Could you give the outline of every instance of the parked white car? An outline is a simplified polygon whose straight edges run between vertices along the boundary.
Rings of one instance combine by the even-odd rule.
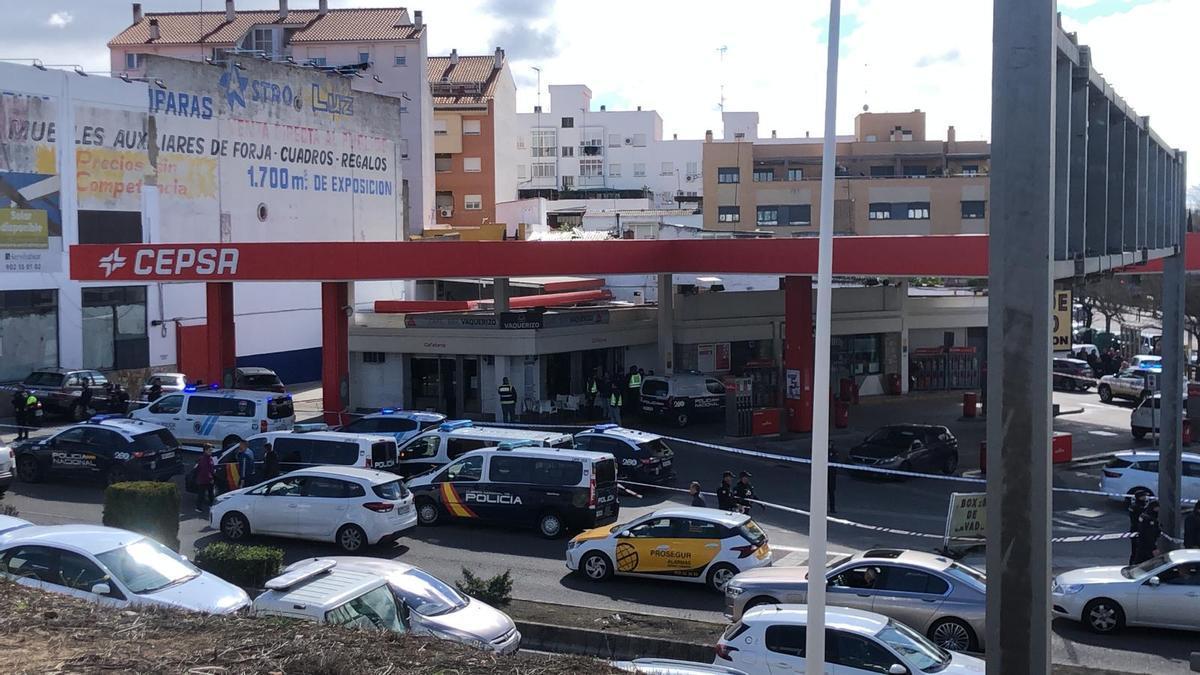
[[[1135,450],[1116,452],[1112,459],[1102,468],[1099,486],[1100,490],[1112,494],[1111,499],[1121,502],[1127,498],[1118,495],[1132,495],[1141,490],[1146,490],[1155,496],[1158,491],[1159,454],[1157,450]],[[1186,500],[1200,500],[1200,454],[1192,453],[1182,453],[1181,497]]]
[[[1148,626],[1200,631],[1200,549],[1180,549],[1151,559],[1139,565],[1084,568],[1060,574],[1052,582],[1052,611],[1055,616],[1081,622],[1093,632],[1104,634],[1114,633],[1126,626]]]
[[[119,529],[89,525],[59,525],[55,526],[22,526],[0,535],[0,574],[22,585],[71,596],[113,607],[144,606],[164,606],[205,613],[228,614],[249,606],[251,601],[243,590],[194,566],[184,557],[143,535]]]
[[[0,446],[0,497],[6,492],[13,482],[14,462],[14,457],[11,447],[7,446]]]
[[[984,674],[985,662],[974,657],[942,650],[918,632],[901,623],[875,613],[844,608],[828,607],[826,613],[826,668],[816,671],[841,675],[864,675],[936,672],[946,675]],[[807,673],[805,653],[806,641],[807,606],[790,604],[760,606],[747,611],[741,619],[728,627],[717,644],[714,664],[733,666],[749,673],[792,674]]]
[[[232,491],[218,496],[210,515],[210,524],[231,541],[243,541],[253,533],[337,543],[346,553],[358,553],[370,545],[393,542],[405,531],[417,525],[417,517],[411,493],[396,475],[376,470],[337,466],[325,466],[294,471],[256,486]]]

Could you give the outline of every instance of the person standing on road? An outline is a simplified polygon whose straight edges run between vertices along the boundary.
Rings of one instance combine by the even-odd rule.
[[[717,492],[718,508],[723,511],[737,511],[737,504],[733,495],[733,472],[728,470],[723,473],[721,485]]]
[[[212,445],[207,443],[202,446],[202,453],[197,462],[194,475],[197,494],[195,509],[197,513],[207,513],[215,500],[214,485],[215,464],[212,455]]]
[[[752,500],[758,499],[751,482],[752,474],[747,471],[740,471],[738,482],[733,491],[736,502],[739,509],[742,513],[749,514],[753,504]],[[765,506],[760,505],[765,511]]]
[[[696,481],[692,481],[689,487],[689,493],[692,498],[691,506],[696,507],[706,507],[707,505],[701,493],[701,488],[700,483]]]
[[[599,406],[599,417],[602,419],[611,419],[611,413],[610,409],[611,383],[609,379],[602,370],[598,375],[596,383],[597,393],[596,399]]]
[[[610,385],[609,406],[609,420],[613,423],[619,426],[622,424],[622,408],[624,403],[622,387],[615,381]]]
[[[626,381],[627,397],[625,401],[626,405],[625,413],[629,415],[637,415],[639,411],[640,401],[640,388],[642,380],[642,376],[639,370],[636,366],[631,366]]]
[[[599,384],[595,369],[589,378],[585,386],[585,393],[586,415],[590,417],[596,415],[596,409]]]
[[[1193,548],[1200,549],[1200,500],[1193,507],[1192,511],[1185,517],[1183,529],[1184,531],[1184,548]]]
[[[280,462],[279,455],[270,442],[264,443],[263,472],[263,481],[273,479],[281,474]]]
[[[1135,494],[1133,500],[1129,502],[1128,509],[1128,514],[1130,523],[1128,531],[1134,534],[1130,541],[1130,553],[1129,564],[1134,566],[1138,553],[1138,538],[1137,534],[1139,525],[1139,520],[1146,507],[1149,497],[1149,493],[1144,490],[1138,490]]]
[[[1137,535],[1137,554],[1134,564],[1139,564],[1154,557],[1161,532],[1161,526],[1159,520],[1159,500],[1151,500],[1139,517]]]
[[[156,381],[151,385],[148,395],[149,402],[153,402],[162,396],[162,386],[160,382]]]
[[[248,444],[244,440],[239,442],[237,453],[237,463],[239,475],[239,482],[238,487],[243,488],[252,486],[256,484],[254,480],[254,466],[255,462],[253,454],[249,448]]]
[[[517,396],[515,388],[511,384],[509,379],[506,375],[502,380],[501,384],[498,388],[498,392],[499,400],[502,412],[502,418],[504,423],[511,423],[515,422],[515,409],[517,401]]]
[[[92,413],[91,405],[93,396],[92,387],[92,381],[90,377],[83,377],[81,390],[79,398],[79,405],[85,417],[90,417]]]
[[[836,514],[836,495],[837,469],[834,465],[838,460],[837,452],[831,443],[829,449],[829,458],[827,492],[827,509],[829,514]]]
[[[27,395],[23,387],[18,386],[15,390],[12,397],[11,403],[14,413],[14,417],[17,428],[16,440],[22,440],[28,438],[28,420],[26,404]]]

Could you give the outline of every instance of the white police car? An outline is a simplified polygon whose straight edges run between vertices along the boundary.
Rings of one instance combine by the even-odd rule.
[[[182,471],[178,441],[169,430],[159,425],[112,415],[97,415],[87,422],[70,426],[51,436],[33,438],[15,443],[12,447],[16,462],[18,478],[27,483],[36,483],[51,477],[97,479],[109,484],[129,480],[168,480]]]
[[[133,418],[159,424],[171,430],[180,441],[187,444],[213,443],[222,449],[256,434],[271,431],[286,431],[292,429],[295,420],[293,402],[290,395],[272,392],[224,389],[213,386],[204,390],[191,385],[181,392],[164,395],[146,407],[135,410],[129,415]]]
[[[365,415],[335,430],[348,433],[375,434],[373,435],[385,434],[392,435],[397,443],[401,443],[432,427],[439,425],[446,419],[445,415],[435,412],[399,410],[391,408],[384,408],[378,412]]]
[[[647,432],[625,428],[612,424],[599,424],[575,435],[575,442],[578,449],[611,454],[616,460],[618,468],[618,477],[632,482],[658,484],[667,484],[675,477],[674,464],[674,453],[663,437]]]

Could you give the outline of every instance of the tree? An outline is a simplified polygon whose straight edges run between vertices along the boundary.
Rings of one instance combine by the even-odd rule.
[[[1185,286],[1184,309],[1184,332],[1194,341],[1200,344],[1200,278],[1189,275]],[[1152,277],[1146,277],[1143,282],[1143,287],[1147,295],[1152,299],[1162,298],[1162,278],[1160,274]],[[1155,302],[1148,307],[1155,319],[1161,323],[1163,314],[1160,302]]]
[[[1076,286],[1076,301],[1082,304],[1089,317],[1088,324],[1090,328],[1092,312],[1099,312],[1105,319],[1105,332],[1112,333],[1112,321],[1131,309],[1140,308],[1147,308],[1147,294],[1140,284],[1130,277],[1110,275],[1088,278]]]

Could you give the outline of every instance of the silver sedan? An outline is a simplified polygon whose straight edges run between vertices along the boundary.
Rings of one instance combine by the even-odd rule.
[[[1200,549],[1180,549],[1151,559],[1136,566],[1093,567],[1070,571],[1056,576],[1051,585],[1052,611],[1055,616],[1080,621],[1094,632],[1105,634],[1117,632],[1126,625],[1138,625],[1200,631]]]
[[[953,651],[982,651],[984,647],[986,594],[984,573],[938,555],[907,550],[878,549],[842,558],[825,569],[828,605],[876,612],[899,621],[925,634],[941,648]],[[759,604],[807,603],[807,567],[770,567],[739,573],[727,584],[725,617],[738,621],[744,611]]]

